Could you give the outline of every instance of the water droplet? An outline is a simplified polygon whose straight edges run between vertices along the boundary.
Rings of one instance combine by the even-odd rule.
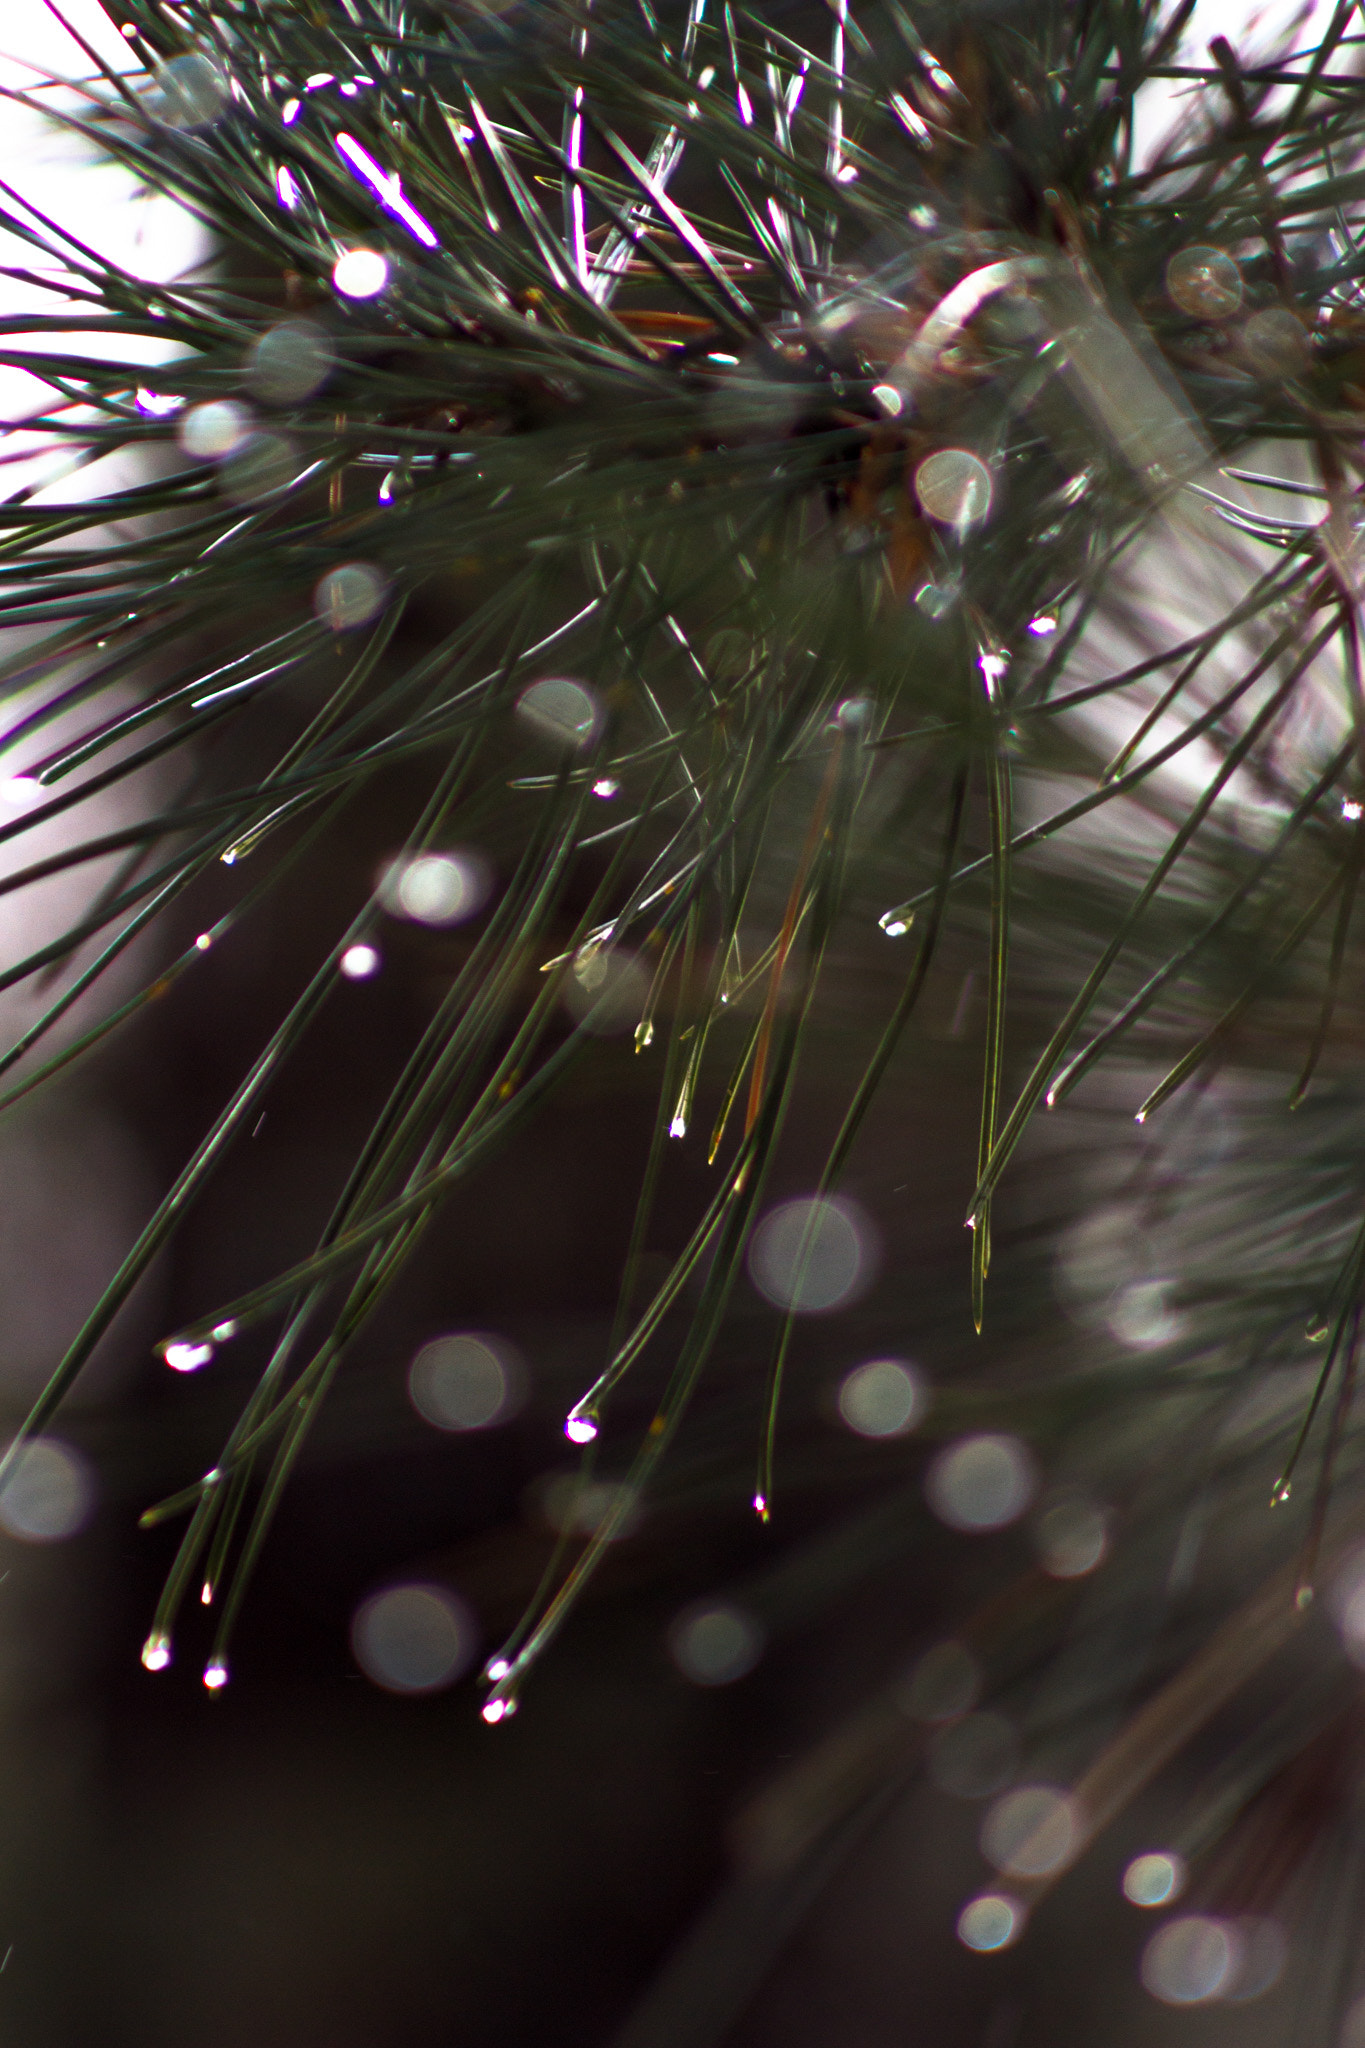
[[[1241,275],[1237,264],[1221,249],[1199,245],[1178,252],[1168,261],[1165,284],[1171,298],[1181,310],[1198,318],[1210,320],[1223,319],[1236,312],[1241,303],[1243,292]]]
[[[1350,798],[1343,798],[1341,805],[1341,814],[1344,819],[1350,822],[1358,822],[1362,816],[1362,805],[1360,801]]]
[[[221,1690],[227,1684],[229,1675],[227,1661],[220,1656],[215,1656],[207,1664],[203,1673],[203,1685],[211,1691]]]
[[[899,1437],[914,1429],[929,1407],[929,1391],[922,1376],[914,1366],[895,1359],[880,1359],[856,1367],[843,1379],[838,1392],[838,1410],[845,1424],[856,1433],[871,1438]]]
[[[1006,1894],[988,1893],[977,1896],[964,1906],[957,1921],[957,1936],[966,1947],[979,1952],[993,1952],[1010,1946],[1022,1930],[1026,1913],[1019,1901]]]
[[[599,1428],[598,1421],[591,1413],[574,1410],[566,1419],[564,1426],[564,1433],[571,1442],[581,1445],[591,1442],[597,1437]]]
[[[716,1687],[732,1684],[747,1675],[761,1659],[765,1639],[763,1629],[754,1617],[730,1603],[700,1603],[687,1609],[675,1619],[668,1632],[668,1644],[673,1660],[684,1676],[699,1686]]]
[[[1056,632],[1058,622],[1056,617],[1049,613],[1041,613],[1029,621],[1027,630],[1036,636],[1044,637]]]
[[[925,458],[915,471],[915,491],[923,511],[935,521],[964,531],[984,520],[989,514],[993,496],[993,482],[990,470],[977,456],[964,449],[942,449]]]
[[[196,949],[202,951],[208,951],[212,944],[212,935],[206,932],[200,934],[196,937],[195,944]]]
[[[1272,1490],[1270,1503],[1272,1507],[1283,1505],[1287,1503],[1291,1497],[1292,1487],[1291,1482],[1284,1480],[1279,1480]]]
[[[145,1668],[151,1671],[159,1671],[168,1667],[172,1659],[171,1637],[166,1633],[159,1630],[149,1635],[142,1648],[141,1660]]]
[[[687,1130],[686,1116],[681,1112],[677,1112],[672,1117],[669,1128],[669,1137],[673,1139],[681,1139],[685,1138]]]
[[[215,1327],[210,1334],[214,1344],[225,1342],[231,1339],[237,1333],[237,1322],[230,1319]],[[212,1476],[217,1478],[216,1471]]]
[[[291,211],[296,209],[302,196],[297,180],[289,167],[283,164],[277,167],[275,182],[277,199],[284,208]]]
[[[343,252],[335,262],[332,274],[333,287],[343,296],[359,300],[374,298],[383,292],[389,280],[389,266],[383,255],[369,248],[357,247]]]
[[[1138,1856],[1127,1865],[1122,1878],[1122,1889],[1125,1897],[1135,1905],[1145,1908],[1158,1908],[1173,1902],[1183,1892],[1187,1878],[1187,1871],[1183,1859],[1173,1852],[1149,1852]]]
[[[158,69],[156,76],[161,95],[160,114],[169,126],[190,132],[209,126],[221,118],[228,102],[229,88],[221,73],[207,57],[196,53],[189,53],[172,59]]]
[[[490,1681],[495,1682],[499,1681],[507,1675],[511,1668],[509,1660],[501,1655],[492,1659],[485,1668],[484,1676]]]
[[[510,1717],[514,1710],[511,1702],[503,1699],[489,1699],[481,1709],[482,1719],[490,1725],[494,1725]]]
[[[206,1340],[197,1342],[174,1340],[163,1346],[162,1353],[164,1361],[172,1370],[183,1373],[196,1371],[211,1361],[216,1353],[214,1343]]]
[[[427,1421],[444,1430],[463,1432],[487,1428],[512,1419],[525,1403],[526,1377],[520,1360],[503,1340],[481,1334],[461,1333],[440,1337],[420,1348],[412,1362],[408,1377],[409,1394],[416,1409]]]
[[[637,1027],[649,997],[650,975],[638,957],[627,948],[586,945],[574,958],[573,971],[561,988],[561,998],[574,1019],[591,1035],[601,1037],[620,1035]]]
[[[905,396],[895,385],[883,384],[874,385],[871,394],[873,399],[887,416],[894,418],[901,414],[905,403]]]
[[[893,938],[898,938],[905,935],[910,929],[912,920],[898,915],[889,914],[880,919],[881,927],[887,936]]]
[[[351,945],[342,952],[338,964],[340,973],[347,979],[360,980],[371,978],[378,972],[382,964],[382,956],[372,944],[362,942]]]
[[[390,591],[390,581],[381,569],[366,561],[355,561],[335,567],[320,578],[313,592],[313,610],[321,622],[334,632],[353,631],[373,621],[384,610]]]
[[[592,786],[592,792],[594,796],[604,800],[609,800],[615,797],[619,792],[619,783],[611,777],[597,779]]]
[[[933,1512],[945,1523],[968,1534],[1006,1527],[1026,1511],[1037,1489],[1037,1472],[1031,1455],[1021,1440],[1005,1434],[981,1434],[960,1439],[940,1452],[929,1468],[924,1489]]]

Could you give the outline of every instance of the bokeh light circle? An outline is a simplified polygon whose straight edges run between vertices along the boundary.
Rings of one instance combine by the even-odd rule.
[[[368,1597],[357,1609],[351,1626],[351,1643],[356,1660],[367,1677],[382,1689],[401,1694],[428,1694],[453,1684],[474,1663],[480,1642],[477,1624],[468,1606],[446,1587],[423,1583],[408,1583],[387,1588]]]
[[[390,590],[389,577],[374,564],[362,560],[339,565],[320,577],[313,594],[313,609],[318,618],[334,632],[353,631],[373,621],[384,609]]]
[[[1083,1576],[1096,1569],[1106,1556],[1108,1548],[1108,1519],[1103,1509],[1087,1498],[1077,1496],[1056,1500],[1042,1509],[1033,1520],[1031,1534],[1041,1567],[1052,1577],[1065,1579]]]
[[[964,449],[941,449],[927,456],[918,466],[914,480],[915,492],[924,514],[936,522],[964,530],[985,520],[991,510],[994,488],[991,470],[977,456]]]
[[[842,1197],[798,1197],[779,1204],[765,1215],[754,1232],[749,1251],[749,1270],[756,1289],[777,1307],[799,1313],[826,1313],[842,1308],[863,1297],[875,1276],[879,1247],[871,1222],[857,1206]]]
[[[491,876],[487,865],[478,854],[462,851],[423,852],[390,864],[381,876],[377,892],[382,906],[391,916],[433,927],[447,927],[459,924],[479,912],[491,891]]]
[[[926,1494],[933,1513],[950,1526],[967,1533],[981,1533],[1009,1525],[1025,1512],[1037,1489],[1037,1475],[1032,1456],[1020,1440],[1010,1435],[987,1433],[961,1438],[941,1451],[930,1466],[926,1479]]]
[[[922,1375],[909,1363],[890,1358],[870,1361],[853,1369],[842,1381],[838,1395],[838,1409],[843,1422],[856,1433],[871,1438],[897,1437],[913,1430],[927,1410],[929,1397]]]
[[[409,1368],[408,1385],[413,1405],[426,1421],[445,1431],[466,1432],[489,1428],[512,1419],[523,1407],[527,1388],[524,1370],[513,1350],[501,1340],[478,1333],[463,1332],[441,1336],[420,1347]]]
[[[1067,1795],[1050,1786],[1038,1784],[1018,1787],[999,1798],[989,1809],[982,1824],[981,1844],[984,1855],[999,1869],[1011,1875],[1033,1877],[1049,1875],[1065,1867],[1079,1845],[1080,1833],[1074,1805]]]
[[[586,686],[567,678],[550,677],[537,680],[521,693],[516,705],[517,717],[537,738],[560,747],[585,748],[596,737],[601,721],[596,700]]]
[[[751,1614],[727,1602],[702,1602],[688,1608],[676,1617],[667,1634],[670,1654],[679,1671],[695,1685],[717,1688],[737,1682],[755,1668],[762,1655],[765,1638],[763,1628]]]
[[[299,319],[276,323],[257,338],[248,359],[247,382],[254,395],[268,405],[287,405],[301,402],[321,388],[335,365],[335,352],[327,333],[314,321]]]
[[[1005,1893],[988,1893],[977,1896],[964,1906],[957,1920],[957,1937],[968,1948],[978,1952],[994,1952],[1010,1946],[1022,1930],[1025,1914],[1020,1902]]]
[[[45,1436],[28,1442],[22,1449],[15,1468],[0,1492],[0,1529],[23,1542],[56,1543],[77,1534],[87,1523],[96,1505],[97,1491],[93,1470],[83,1455],[70,1444]]]
[[[1144,1908],[1158,1908],[1174,1902],[1184,1889],[1187,1877],[1186,1867],[1182,1858],[1173,1852],[1147,1852],[1131,1860],[1124,1870],[1121,1884],[1124,1895],[1131,1903]]]
[[[1234,1931],[1226,1922],[1203,1915],[1184,1915],[1163,1923],[1147,1943],[1140,1966],[1141,1979],[1146,1989],[1162,2003],[1184,2006],[1200,2004],[1218,1998],[1233,1977],[1238,1959],[1238,1945]]]
[[[933,1646],[919,1658],[897,1693],[898,1703],[912,1718],[931,1723],[951,1720],[970,1712],[982,1692],[982,1674],[977,1661],[962,1643],[949,1639]]]
[[[253,432],[253,416],[247,407],[232,398],[193,405],[180,416],[175,436],[183,451],[195,460],[223,460],[245,445]]]

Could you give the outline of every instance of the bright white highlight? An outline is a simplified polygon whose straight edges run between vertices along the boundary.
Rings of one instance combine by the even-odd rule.
[[[162,1354],[165,1363],[175,1372],[188,1373],[200,1369],[214,1359],[215,1346],[209,1341],[198,1342],[174,1341],[164,1346]]]
[[[456,1432],[480,1430],[510,1420],[525,1403],[525,1375],[519,1361],[503,1341],[480,1334],[460,1333],[440,1337],[421,1347],[412,1362],[408,1377],[409,1395],[419,1415],[439,1429]]]
[[[940,1453],[931,1466],[926,1481],[926,1494],[933,1513],[950,1526],[970,1534],[1004,1527],[1018,1519],[1029,1506],[1037,1487],[1036,1470],[1030,1453],[1018,1439],[1004,1434],[980,1434],[960,1439]]]
[[[371,978],[378,972],[382,964],[382,957],[377,948],[365,942],[359,942],[345,949],[339,960],[339,971],[346,979],[361,980]]]
[[[89,1520],[95,1506],[97,1492],[94,1472],[83,1455],[70,1445],[47,1436],[27,1443],[19,1453],[18,1462],[0,1492],[0,1527],[11,1536],[29,1544],[64,1541],[78,1533]]]
[[[392,1587],[371,1596],[358,1607],[352,1623],[351,1642],[356,1660],[367,1677],[380,1688],[400,1694],[425,1694],[446,1688],[472,1665],[477,1651],[477,1626],[468,1606],[446,1587],[413,1583]]]
[[[463,852],[425,852],[391,864],[381,879],[377,893],[384,908],[393,916],[432,927],[451,927],[476,914],[487,900],[492,881],[486,865],[478,856]]]
[[[336,136],[336,148],[353,172],[372,189],[386,210],[393,214],[425,248],[439,247],[439,239],[430,226],[403,195],[398,174],[386,171],[349,133],[341,132]],[[354,96],[355,87],[342,87],[342,91]],[[354,296],[371,296],[367,291]],[[338,289],[347,289],[338,283]]]
[[[141,1661],[146,1669],[155,1672],[167,1668],[171,1662],[172,1655],[169,1635],[161,1632],[155,1632],[146,1639],[141,1654]]]
[[[899,1360],[882,1358],[857,1367],[844,1378],[837,1395],[840,1417],[851,1430],[866,1437],[883,1438],[905,1435],[915,1427],[928,1409],[929,1394],[922,1377],[913,1366]]]
[[[211,1691],[219,1690],[227,1684],[229,1675],[226,1661],[219,1657],[214,1657],[205,1668],[202,1681],[205,1687]]]
[[[250,437],[253,422],[250,411],[236,400],[224,399],[195,405],[183,414],[177,429],[177,439],[183,451],[195,460],[223,460],[243,446]]]
[[[567,1418],[564,1425],[564,1434],[572,1442],[581,1446],[594,1441],[598,1434],[598,1425],[590,1416],[574,1413]]]
[[[339,256],[333,268],[332,279],[334,289],[344,297],[361,300],[377,297],[387,286],[390,271],[387,262],[379,252],[365,248],[353,248]]]
[[[893,418],[900,415],[905,404],[904,396],[895,386],[888,384],[878,384],[872,388],[871,395],[886,415]]]

